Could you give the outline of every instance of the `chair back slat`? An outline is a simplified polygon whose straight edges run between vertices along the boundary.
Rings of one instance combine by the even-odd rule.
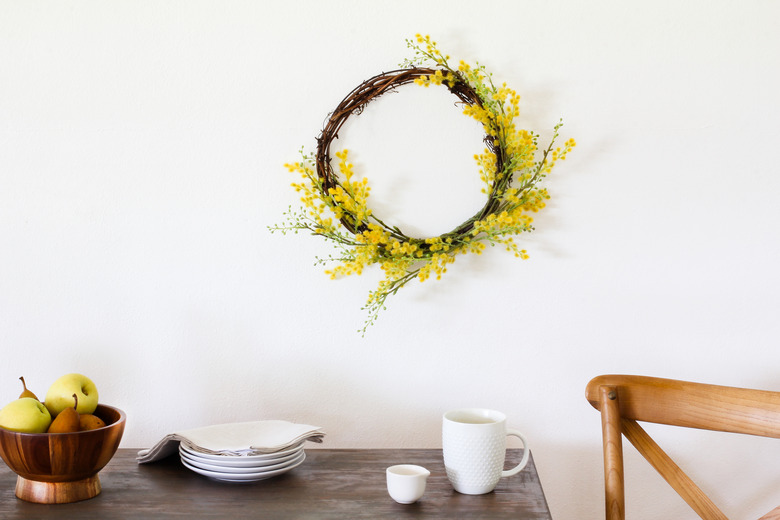
[[[591,380],[586,389],[586,397],[593,406],[600,410],[599,387],[610,386],[617,389],[621,417],[625,419],[694,428],[770,437],[780,438],[780,392],[764,391],[641,376],[617,375],[602,375]]]
[[[622,426],[624,435],[639,452],[681,497],[703,520],[729,520],[726,516],[698,486],[690,478],[658,445],[634,420],[627,420],[623,419]]]

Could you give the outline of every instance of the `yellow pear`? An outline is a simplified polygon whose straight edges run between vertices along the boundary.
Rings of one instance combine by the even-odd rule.
[[[78,432],[80,428],[79,415],[77,411],[78,399],[77,395],[73,393],[74,403],[73,407],[66,408],[59,413],[52,422],[48,429],[48,433],[61,433]]]
[[[91,430],[101,428],[106,426],[106,424],[103,420],[96,416],[92,414],[80,414],[79,419],[80,431]]]
[[[27,389],[25,381],[23,376],[19,378],[22,382],[23,386],[23,391],[20,395],[19,398],[29,397],[39,401],[39,400],[35,394],[31,391]]]

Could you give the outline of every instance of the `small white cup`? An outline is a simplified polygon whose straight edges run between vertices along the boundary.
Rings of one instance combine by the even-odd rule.
[[[407,464],[390,466],[386,471],[388,492],[395,501],[402,504],[410,504],[415,502],[423,496],[430,471],[420,466]]]
[[[447,476],[456,491],[464,494],[475,495],[489,493],[495,488],[501,478],[515,475],[523,469],[529,460],[529,447],[525,437],[518,431],[506,427],[506,417],[503,413],[493,410],[476,408],[449,411],[443,415],[443,457]],[[503,470],[505,458],[507,436],[514,436],[523,440],[524,452],[521,462],[510,470]]]

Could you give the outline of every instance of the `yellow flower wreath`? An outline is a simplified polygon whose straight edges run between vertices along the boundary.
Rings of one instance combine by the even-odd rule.
[[[472,253],[481,254],[487,245],[500,244],[520,258],[528,258],[528,253],[514,242],[514,236],[534,229],[531,214],[543,208],[549,196],[547,189],[538,186],[559,160],[564,160],[576,143],[572,138],[559,147],[553,147],[562,123],[556,124],[550,144],[540,152],[537,134],[517,127],[514,121],[519,115],[519,95],[505,84],[497,87],[482,65],[473,66],[461,61],[456,70],[448,64],[449,56],[443,55],[430,37],[417,34],[415,40],[407,40],[407,44],[414,52],[414,57],[405,61],[401,69],[377,75],[358,86],[335,108],[318,139],[317,153],[313,155],[301,151],[302,161],[284,165],[303,179],[292,186],[301,194],[302,208],[288,210],[286,224],[269,227],[271,231],[283,232],[305,230],[330,240],[337,248],[339,255],[316,259],[318,263],[338,262],[336,266],[326,271],[332,278],[361,273],[366,266],[378,264],[385,273],[376,290],[371,291],[364,309],[369,314],[360,332],[364,334],[385,307],[386,299],[414,278],[424,282],[432,276],[439,279],[458,254]],[[347,149],[335,153],[340,175],[331,167],[330,145],[347,118],[362,111],[371,100],[401,85],[413,82],[421,86],[444,85],[464,104],[463,113],[480,122],[485,130],[485,151],[475,156],[487,201],[480,211],[448,233],[435,237],[422,238],[410,237],[396,227],[385,223],[373,213],[368,204],[370,189],[367,179],[355,180]]]

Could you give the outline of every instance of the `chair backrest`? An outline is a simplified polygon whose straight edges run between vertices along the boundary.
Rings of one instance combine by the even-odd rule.
[[[607,520],[624,520],[625,514],[622,445],[622,436],[626,437],[659,473],[702,518],[708,520],[727,520],[727,518],[636,422],[641,421],[692,428],[780,438],[780,392],[747,389],[633,375],[602,375],[591,380],[586,389],[586,399],[601,412],[604,455],[606,513]],[[777,518],[766,515],[764,519]]]

